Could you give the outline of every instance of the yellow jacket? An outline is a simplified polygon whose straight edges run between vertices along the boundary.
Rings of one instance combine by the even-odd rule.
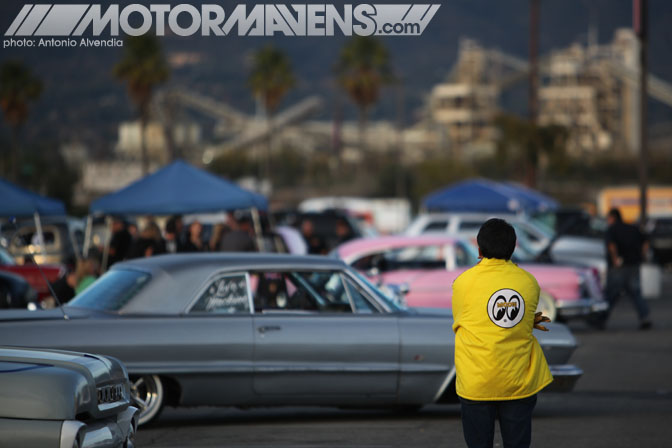
[[[537,282],[533,276],[510,261],[483,258],[477,265],[461,274],[454,282],[452,301],[455,338],[455,361],[457,380],[456,389],[459,396],[467,399],[480,401],[521,399],[536,394],[553,380],[541,347],[532,333],[540,289]]]

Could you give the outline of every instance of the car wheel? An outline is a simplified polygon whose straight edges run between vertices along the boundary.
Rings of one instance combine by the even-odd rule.
[[[163,385],[160,378],[156,375],[141,375],[130,377],[131,385],[131,392],[132,400],[140,411],[138,419],[138,425],[142,425],[157,417],[161,410],[165,395]]]
[[[547,317],[552,321],[557,321],[557,308],[553,296],[545,291],[542,290],[540,293],[539,300],[537,308],[537,312],[541,311],[543,315]]]

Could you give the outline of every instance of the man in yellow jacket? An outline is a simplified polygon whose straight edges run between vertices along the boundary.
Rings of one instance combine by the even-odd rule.
[[[531,417],[536,401],[536,394],[553,380],[541,347],[532,333],[533,329],[547,330],[539,324],[549,319],[536,312],[540,290],[536,278],[510,261],[516,244],[516,235],[512,226],[502,219],[489,219],[480,229],[477,238],[481,260],[477,265],[461,274],[454,282],[452,299],[455,339],[456,391],[461,400],[464,437],[469,448],[489,448],[493,447],[495,419],[499,419],[504,448],[528,448],[531,442]]]

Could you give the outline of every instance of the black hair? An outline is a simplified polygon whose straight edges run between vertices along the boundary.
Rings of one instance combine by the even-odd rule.
[[[172,217],[171,216],[166,223],[165,228],[165,232],[169,234],[173,234],[177,233],[177,225],[176,220]]]
[[[613,217],[617,222],[622,222],[622,216],[619,209],[617,208],[613,208],[609,210],[608,215],[609,217]]]
[[[516,244],[516,236],[515,231],[511,225],[503,219],[493,218],[485,222],[481,227],[477,236],[477,242],[480,250],[483,257],[490,258],[509,260],[514,252]]]

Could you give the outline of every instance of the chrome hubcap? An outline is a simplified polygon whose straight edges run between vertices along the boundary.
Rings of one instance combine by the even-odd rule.
[[[147,422],[153,418],[159,411],[163,397],[163,388],[160,379],[154,375],[144,375],[146,376],[134,377],[131,381],[131,395],[133,403],[140,409],[138,424],[142,424]]]

